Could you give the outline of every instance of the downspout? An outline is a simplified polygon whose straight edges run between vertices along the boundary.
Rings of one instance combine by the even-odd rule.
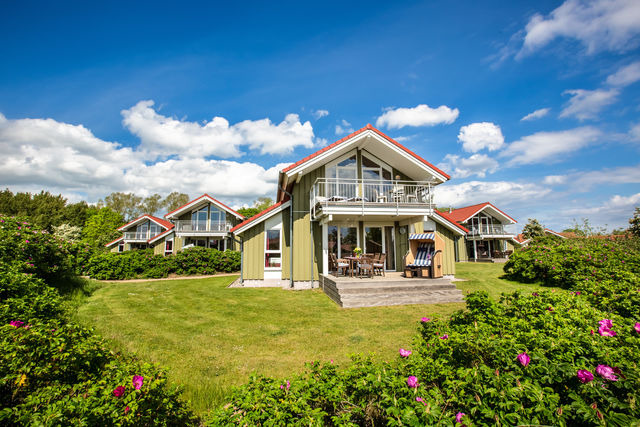
[[[294,288],[293,273],[293,195],[285,190],[280,184],[279,187],[285,194],[289,196],[290,200],[290,207],[289,205],[290,215],[289,224],[290,240],[289,244],[290,248],[290,257],[289,261],[290,265],[290,288]]]

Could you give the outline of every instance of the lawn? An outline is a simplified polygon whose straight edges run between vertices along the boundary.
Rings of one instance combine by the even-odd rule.
[[[388,359],[395,357],[400,346],[409,347],[419,319],[423,316],[446,316],[464,307],[463,303],[346,309],[340,308],[320,291],[291,291],[274,288],[226,288],[236,277],[220,277],[206,279],[142,282],[104,283],[78,309],[78,318],[85,323],[96,327],[99,333],[113,342],[115,348],[136,353],[141,359],[157,362],[169,369],[170,378],[185,387],[185,398],[190,400],[195,411],[202,412],[223,403],[231,385],[243,384],[251,372],[284,378],[303,369],[305,362],[317,360],[345,363],[351,353],[375,353],[377,357]],[[498,278],[502,273],[501,264],[457,264],[457,277],[469,280],[455,283],[463,291],[486,290],[496,299],[500,293],[522,289],[527,291],[536,290],[538,286],[511,282]]]

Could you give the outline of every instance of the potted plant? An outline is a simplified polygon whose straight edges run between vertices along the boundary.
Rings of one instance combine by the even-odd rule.
[[[358,257],[360,257],[362,254],[362,249],[359,247],[355,247],[353,251],[355,256]]]

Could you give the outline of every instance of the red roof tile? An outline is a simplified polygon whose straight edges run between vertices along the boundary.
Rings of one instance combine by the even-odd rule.
[[[490,206],[508,218],[516,222],[517,221],[493,205],[489,202],[482,203],[453,210],[449,215],[457,222],[463,222],[474,215],[485,207]]]
[[[325,152],[332,149],[337,146],[359,134],[367,130],[371,130],[384,138],[413,157],[450,180],[450,176],[432,164],[416,154],[393,139],[374,127],[370,123],[366,126],[321,149],[283,169],[282,172],[286,173],[294,168],[303,164]]]
[[[469,230],[463,226],[453,219],[451,215],[445,212],[441,212],[437,210],[435,210],[436,214],[437,214],[462,230],[466,232],[469,232]]]
[[[173,227],[172,223],[163,219],[147,214],[144,214],[130,221],[126,224],[118,228],[119,232],[125,229],[131,224],[143,218],[146,218],[158,224],[167,229],[169,229]]]
[[[233,227],[229,232],[233,232],[238,229],[252,222],[278,207],[284,203],[286,203],[282,201],[278,202],[266,209],[253,216]]]

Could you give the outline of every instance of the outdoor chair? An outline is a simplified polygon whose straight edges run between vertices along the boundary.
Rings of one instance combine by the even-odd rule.
[[[373,262],[371,258],[363,256],[358,262],[358,273],[361,278],[366,275],[366,277],[372,278],[373,276]]]
[[[416,268],[421,271],[424,268],[428,268],[432,274],[431,269],[432,259],[434,255],[434,246],[430,243],[421,243],[418,247],[414,262],[405,266],[412,269]]]
[[[382,276],[386,276],[385,274],[384,267],[387,254],[376,254],[380,256],[373,260],[373,266],[374,274],[377,270]]]
[[[349,268],[349,263],[347,260],[343,259],[337,259],[335,255],[336,254],[330,254],[330,258],[332,265],[332,271],[335,271],[338,276],[342,270],[342,275],[346,276],[346,272]]]

